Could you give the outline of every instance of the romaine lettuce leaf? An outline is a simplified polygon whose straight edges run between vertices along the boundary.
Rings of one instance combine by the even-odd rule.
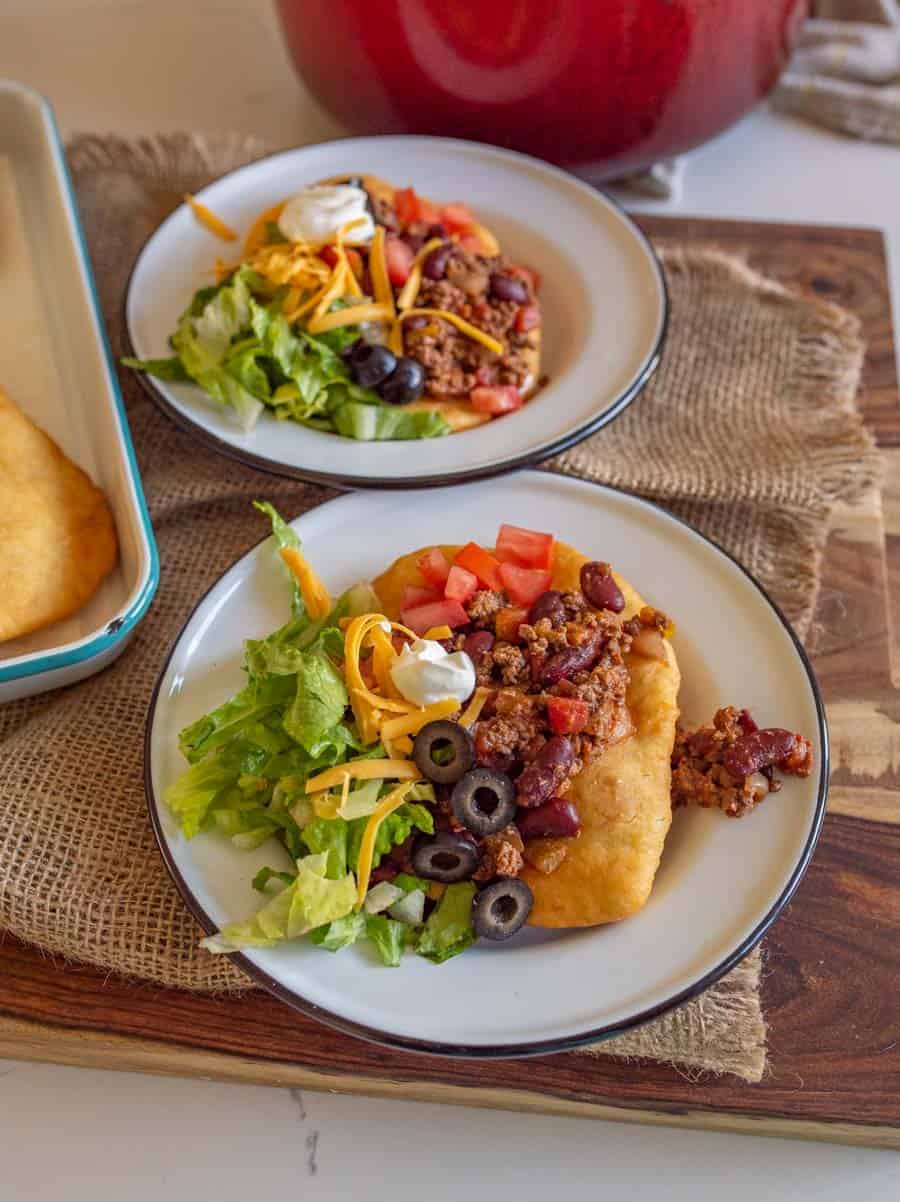
[[[348,825],[342,818],[327,819],[316,818],[304,828],[301,834],[302,841],[311,853],[327,855],[327,876],[332,879],[337,879],[347,874],[347,847]]]
[[[388,966],[398,966],[401,960],[404,944],[405,924],[380,914],[375,915],[367,915],[365,919],[365,929],[367,938],[374,944],[384,964]]]
[[[356,884],[352,873],[336,880],[325,877],[328,856],[324,853],[299,860],[297,878],[262,906],[251,919],[225,925],[219,933],[202,941],[202,946],[213,953],[225,953],[248,947],[270,947],[284,940],[292,939],[350,914],[356,901]]]
[[[164,359],[154,359],[142,360],[130,357],[124,357],[120,360],[124,366],[155,376],[156,378],[178,382],[189,382],[191,379],[178,356],[172,356]]]
[[[402,408],[378,403],[366,404],[353,399],[348,399],[331,413],[332,421],[338,434],[361,441],[388,440],[405,440],[438,437],[451,433],[450,427],[440,414],[432,411],[409,411]]]
[[[384,819],[379,826],[376,836],[372,868],[378,867],[383,856],[389,852],[393,846],[402,843],[407,839],[414,828],[428,834],[434,834],[433,815],[422,805],[406,803]],[[354,872],[357,868],[360,846],[369,819],[364,817],[348,822],[347,863]]]
[[[338,741],[343,747],[349,743],[342,729],[339,735],[334,729],[341,725],[349,699],[342,675],[324,653],[297,651],[296,656],[296,694],[283,719],[284,730],[313,757],[320,755],[324,749]]]
[[[438,905],[427,920],[416,945],[418,953],[436,963],[441,963],[465,950],[474,942],[475,936],[471,917],[472,905],[476,891],[475,885],[470,882],[460,882],[447,886]]]
[[[276,709],[287,706],[292,700],[295,693],[295,685],[291,677],[272,676],[252,679],[244,689],[223,704],[179,732],[179,747],[190,764],[196,763],[217,748],[270,714]]]
[[[249,430],[255,423],[264,405],[226,368],[225,361],[233,340],[250,326],[251,287],[259,279],[248,268],[240,267],[227,283],[216,291],[199,313],[195,312],[196,298],[181,317],[171,342],[186,372],[213,399],[234,410],[243,427]]]
[[[366,933],[366,924],[365,915],[361,913],[351,913],[328,924],[314,929],[308,934],[311,942],[330,951],[337,951],[352,944]]]

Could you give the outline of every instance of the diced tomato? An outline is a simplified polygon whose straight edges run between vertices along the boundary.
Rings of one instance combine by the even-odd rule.
[[[545,592],[549,589],[551,581],[551,573],[547,570],[524,568],[512,563],[501,563],[500,574],[505,589],[512,601],[519,605],[529,607]]]
[[[459,235],[459,244],[464,250],[477,255],[485,253],[487,249],[481,239],[477,234],[471,232]]]
[[[395,190],[393,205],[398,217],[403,224],[409,224],[418,219],[418,198],[413,188],[404,188]]]
[[[404,588],[401,601],[401,609],[414,608],[421,605],[442,600],[440,592],[432,588],[409,585]]]
[[[517,311],[514,323],[515,331],[522,333],[526,333],[541,326],[541,312],[538,303],[530,303],[523,306]]]
[[[553,561],[554,535],[517,527],[509,524],[502,524],[499,531],[496,546],[496,558],[502,563],[510,563],[529,568],[551,569]]]
[[[475,575],[483,587],[494,590],[499,590],[503,588],[500,572],[500,565],[496,558],[483,548],[473,542],[469,542],[456,554],[455,563]]]
[[[414,259],[414,253],[410,246],[398,238],[387,236],[385,243],[385,257],[388,275],[391,284],[398,287],[403,285],[408,278]]]
[[[417,220],[430,225],[435,225],[441,222],[441,211],[437,206],[417,195],[418,213]]]
[[[418,196],[413,188],[404,188],[396,191],[394,195],[394,208],[401,222],[406,225],[418,222],[437,223],[440,219],[440,211],[436,206]]]
[[[454,628],[467,624],[469,620],[468,614],[458,601],[445,599],[441,601],[424,604],[401,611],[401,621],[420,637],[433,627],[445,625]]]
[[[450,564],[443,552],[436,546],[417,559],[417,567],[428,585],[442,592],[450,571]]]
[[[470,402],[474,410],[496,416],[516,410],[522,406],[523,398],[518,389],[511,385],[498,385],[474,388],[470,396]]]
[[[517,642],[519,637],[519,628],[528,618],[528,609],[521,607],[504,607],[499,610],[495,617],[495,631],[498,639],[509,642]]]
[[[440,219],[450,233],[461,233],[467,230],[475,224],[475,220],[469,208],[463,203],[456,202],[445,205],[440,212]]]
[[[336,249],[333,245],[326,245],[319,250],[318,255],[329,267],[333,268],[336,264],[338,260]]]
[[[558,734],[566,734],[577,733],[583,730],[589,718],[589,709],[586,702],[577,698],[550,696],[546,700],[548,720],[552,730]]]
[[[444,590],[444,597],[449,600],[455,600],[463,604],[471,598],[478,589],[478,579],[474,574],[458,564],[455,564],[451,567]]]
[[[519,277],[527,282],[533,295],[539,290],[541,283],[541,278],[539,273],[532,268],[520,265],[508,265],[505,269],[507,273]]]

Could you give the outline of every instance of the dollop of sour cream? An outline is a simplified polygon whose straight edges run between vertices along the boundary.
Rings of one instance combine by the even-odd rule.
[[[461,706],[475,690],[475,670],[471,658],[463,651],[448,653],[437,641],[419,639],[405,645],[391,667],[391,678],[404,699],[422,707],[452,696]]]
[[[363,189],[350,185],[316,185],[303,189],[286,203],[278,219],[278,226],[284,236],[292,241],[326,242],[346,223],[361,218],[365,222],[355,227],[347,236],[353,241],[369,241],[374,233],[374,222],[367,208],[367,194]]]

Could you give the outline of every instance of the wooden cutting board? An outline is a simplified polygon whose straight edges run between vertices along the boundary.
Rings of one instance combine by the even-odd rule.
[[[809,289],[858,313],[869,345],[860,403],[885,452],[888,466],[887,533],[879,494],[838,514],[829,539],[811,647],[829,713],[834,749],[830,807],[812,864],[792,903],[767,935],[763,1003],[769,1025],[770,1073],[754,1087],[729,1078],[690,1082],[668,1067],[564,1054],[521,1062],[448,1061],[370,1046],[320,1025],[259,992],[232,1001],[125,983],[86,967],[64,967],[10,938],[0,945],[0,1055],[40,1060],[604,1118],[817,1138],[860,1144],[900,1146],[900,710],[900,694],[892,682],[892,662],[900,664],[893,633],[900,595],[900,416],[883,237],[878,231],[646,217],[641,223],[655,239],[704,242],[747,251],[752,264],[783,281]]]

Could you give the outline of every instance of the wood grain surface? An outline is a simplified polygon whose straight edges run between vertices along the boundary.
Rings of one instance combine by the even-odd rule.
[[[83,1064],[597,1117],[900,1146],[900,1041],[897,998],[900,949],[900,695],[896,690],[900,584],[900,417],[883,239],[878,231],[683,219],[640,218],[653,238],[687,240],[744,250],[758,269],[851,308],[860,316],[869,346],[860,404],[885,453],[889,472],[883,500],[875,491],[859,505],[837,512],[829,540],[810,644],[831,724],[834,764],[829,810],[818,849],[795,898],[767,936],[763,1000],[770,1031],[770,1073],[754,1087],[727,1077],[692,1082],[667,1067],[566,1054],[525,1061],[450,1061],[392,1051],[360,1042],[294,1012],[263,993],[214,999],[112,979],[85,966],[63,966],[8,937],[0,946],[0,1055]]]

